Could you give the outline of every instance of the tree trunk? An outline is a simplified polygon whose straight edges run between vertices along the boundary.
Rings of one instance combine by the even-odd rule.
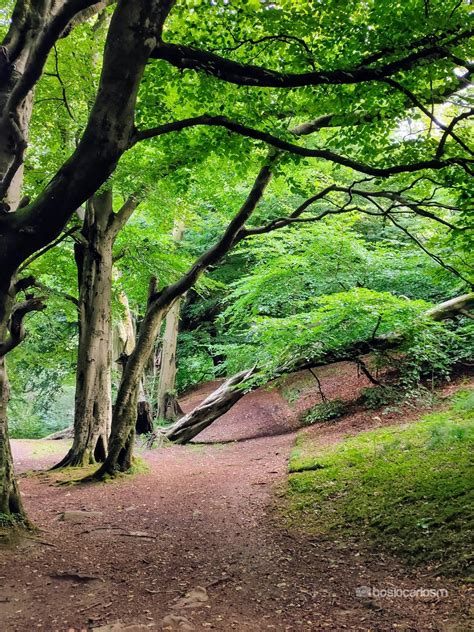
[[[112,422],[112,431],[109,443],[109,450],[106,460],[94,475],[89,479],[101,480],[109,476],[113,476],[119,472],[126,472],[132,465],[133,446],[135,435],[135,428],[137,416],[137,407],[141,378],[161,325],[164,314],[166,308],[155,310],[149,306],[140,327],[140,334],[133,352],[124,365],[121,381],[114,408]]]
[[[111,351],[110,346],[111,314],[112,254],[113,241],[108,231],[109,219],[113,216],[111,190],[88,202],[82,235],[85,241],[76,244],[75,251],[78,274],[79,298],[79,338],[76,380],[74,429],[74,440],[71,448],[63,460],[55,466],[56,468],[68,466],[80,467],[104,460],[107,452],[107,446],[111,423]]]
[[[147,434],[153,432],[153,417],[150,403],[148,402],[142,380],[140,382],[139,389],[137,407],[136,432],[138,434]]]
[[[229,410],[244,396],[245,391],[239,386],[254,373],[255,369],[250,369],[239,373],[226,380],[217,390],[212,393],[197,407],[169,428],[164,431],[164,436],[168,439],[179,444],[183,444],[187,443]],[[156,439],[158,433],[152,438]]]
[[[0,527],[4,521],[26,522],[26,516],[22,504],[14,473],[13,462],[8,435],[7,409],[10,391],[6,367],[6,358],[0,354]],[[0,297],[0,345],[6,342],[8,335],[7,328],[13,304],[13,300],[9,291],[3,291]]]
[[[128,298],[122,291],[119,296],[119,301],[122,305],[124,310],[124,317],[116,324],[113,337],[113,350],[114,360],[121,375],[124,367],[129,356],[135,347],[136,341],[135,326],[134,320],[129,305]],[[137,406],[136,434],[147,434],[153,432],[153,417],[151,407],[147,399],[143,383],[143,379],[140,379]]]
[[[157,418],[164,419],[170,421],[175,421],[182,412],[179,406],[175,390],[176,376],[176,354],[181,300],[177,300],[167,313],[165,321],[165,330],[162,343],[160,366],[160,372],[157,399]]]
[[[5,362],[5,358],[1,357],[0,360],[0,527],[4,520],[11,520],[24,522],[26,518],[14,474],[13,462],[8,435],[7,408],[9,397],[9,386]]]
[[[167,313],[165,321],[165,330],[162,345],[160,363],[160,369],[157,398],[157,418],[164,419],[170,421],[175,421],[182,412],[179,406],[175,389],[176,383],[176,357],[177,341],[179,329],[180,308],[183,297],[179,297],[170,308]],[[173,243],[176,244],[182,239],[184,231],[184,226],[183,222],[175,221],[172,234]]]

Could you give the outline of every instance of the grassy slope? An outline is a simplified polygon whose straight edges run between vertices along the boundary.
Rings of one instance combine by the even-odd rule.
[[[467,576],[472,562],[472,546],[474,531],[474,390],[459,392],[451,401],[448,409],[425,416],[408,426],[391,427],[363,433],[321,451],[304,437],[300,438],[291,459],[288,492],[288,518],[290,522],[311,532],[325,534],[337,532],[355,536],[405,558],[412,563],[429,563],[440,572]]]

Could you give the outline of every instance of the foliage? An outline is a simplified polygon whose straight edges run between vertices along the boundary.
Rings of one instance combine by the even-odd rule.
[[[347,411],[347,403],[339,399],[335,399],[325,402],[323,402],[314,406],[303,414],[301,422],[305,425],[310,425],[321,422],[331,422],[343,416]]]
[[[385,386],[379,386],[377,387],[370,387],[362,389],[361,395],[361,399],[364,406],[369,409],[377,409],[400,401],[403,396],[403,393],[399,387]]]
[[[467,574],[472,557],[472,547],[474,499],[473,494],[474,390],[465,390],[457,393],[448,406],[406,426],[391,427],[365,432],[324,449],[314,445],[308,440],[300,441],[291,458],[288,492],[288,516],[291,522],[319,534],[335,533],[354,536],[404,557],[411,563],[431,563],[439,573]]]
[[[177,370],[177,382],[176,387],[178,393],[182,393],[194,385],[213,379],[216,374],[216,368],[210,355],[209,337],[206,333],[195,329],[192,333],[186,332],[181,333],[178,340]]]

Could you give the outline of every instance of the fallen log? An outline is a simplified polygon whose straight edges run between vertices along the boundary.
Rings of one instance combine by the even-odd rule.
[[[223,383],[213,392],[197,407],[189,413],[185,415],[169,427],[161,430],[156,430],[152,435],[148,443],[150,448],[160,436],[164,436],[169,440],[179,444],[184,444],[188,442],[217,419],[224,414],[238,401],[244,396],[245,390],[239,387],[256,371],[256,367],[241,372],[228,379]]]
[[[70,426],[44,437],[45,440],[55,440],[70,439],[74,437],[74,426],[72,425]]]

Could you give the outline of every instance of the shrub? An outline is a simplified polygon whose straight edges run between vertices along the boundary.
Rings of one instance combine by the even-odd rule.
[[[343,401],[339,399],[336,399],[331,401],[323,402],[311,408],[302,415],[301,422],[305,426],[320,422],[328,422],[339,418],[347,412],[347,404]]]
[[[388,386],[380,386],[376,387],[369,387],[362,389],[361,399],[364,406],[370,409],[378,409],[384,406],[390,405],[401,400],[403,397],[403,392],[399,388]]]

